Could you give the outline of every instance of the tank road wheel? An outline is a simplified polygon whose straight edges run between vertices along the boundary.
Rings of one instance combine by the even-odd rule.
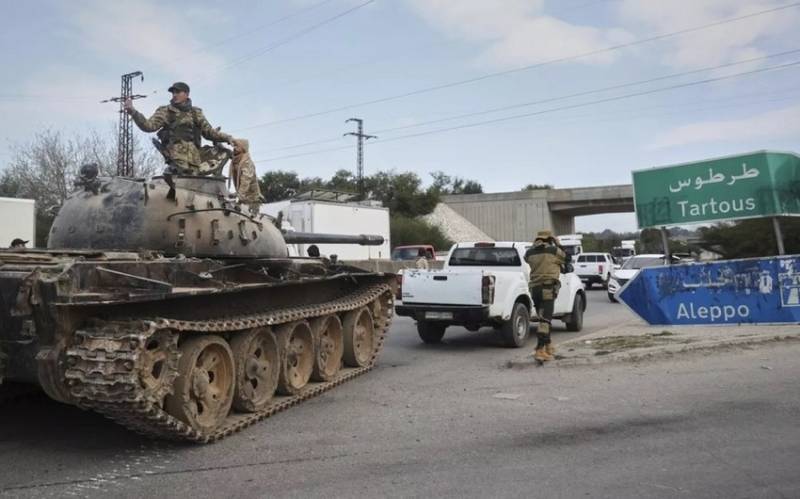
[[[157,332],[145,341],[144,348],[141,352],[139,363],[139,378],[144,390],[146,399],[156,402],[160,407],[163,403],[165,398],[172,390],[174,381],[178,374],[178,360],[180,355],[178,347],[178,335],[170,331],[163,330]]]
[[[373,319],[368,309],[365,307],[348,312],[345,316],[344,323],[344,354],[343,356],[345,364],[351,367],[366,367],[371,360],[374,349],[374,328]]]
[[[315,360],[312,376],[312,379],[316,381],[331,381],[339,371],[341,366],[344,348],[343,337],[343,327],[339,318],[335,314],[313,320],[311,327],[314,334],[314,343],[316,351]]]
[[[280,365],[280,358],[276,339],[269,328],[257,328],[236,334],[231,341],[231,348],[236,366],[235,388],[233,404],[236,409],[243,412],[255,412],[266,407],[277,389]]]
[[[189,337],[180,347],[179,373],[174,386],[174,393],[166,398],[166,411],[199,431],[209,432],[218,427],[226,418],[232,405],[234,389],[234,366],[233,355],[229,346],[222,338],[211,335]]]
[[[313,372],[315,357],[313,335],[309,324],[303,321],[280,325],[276,333],[279,348],[281,361],[278,384],[278,392],[285,395],[293,395],[299,393],[302,388],[306,386]]]

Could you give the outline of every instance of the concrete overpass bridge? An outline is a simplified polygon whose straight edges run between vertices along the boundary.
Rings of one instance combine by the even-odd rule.
[[[442,200],[445,204],[496,240],[529,240],[536,231],[548,228],[558,234],[575,233],[575,217],[595,214],[633,212],[634,208],[632,184],[594,187],[532,190],[500,193],[457,195],[444,196]]]

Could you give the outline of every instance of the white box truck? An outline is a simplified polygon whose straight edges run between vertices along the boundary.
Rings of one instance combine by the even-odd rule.
[[[6,248],[10,246],[12,240],[18,238],[29,241],[26,247],[31,248],[35,246],[36,219],[35,212],[35,200],[27,199],[10,198],[0,197],[0,247]]]
[[[388,208],[358,203],[346,203],[315,200],[297,200],[263,204],[261,211],[275,218],[282,211],[284,222],[288,222],[292,229],[301,232],[350,235],[373,234],[383,236],[385,242],[379,246],[367,246],[336,244],[319,244],[320,253],[325,256],[337,255],[340,260],[389,259],[391,254],[390,235],[390,221]],[[298,244],[292,249],[300,256],[305,256],[308,245]]]

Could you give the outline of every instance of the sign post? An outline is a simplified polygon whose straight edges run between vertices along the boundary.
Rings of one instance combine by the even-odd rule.
[[[778,252],[779,255],[785,255],[784,241],[779,219],[777,217],[773,217],[772,219],[776,240]]]

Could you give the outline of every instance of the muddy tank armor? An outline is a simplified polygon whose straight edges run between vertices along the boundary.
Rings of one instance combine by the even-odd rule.
[[[103,178],[90,168],[83,169],[75,191],[67,198],[52,226],[47,250],[0,250],[0,399],[19,392],[21,386],[39,385],[52,399],[97,411],[131,429],[151,437],[200,442],[212,442],[317,395],[373,368],[393,316],[394,275],[370,272],[322,259],[288,257],[287,241],[356,244],[382,244],[379,236],[345,236],[296,233],[282,234],[271,217],[253,215],[227,193],[223,177],[155,177],[151,179]]]

